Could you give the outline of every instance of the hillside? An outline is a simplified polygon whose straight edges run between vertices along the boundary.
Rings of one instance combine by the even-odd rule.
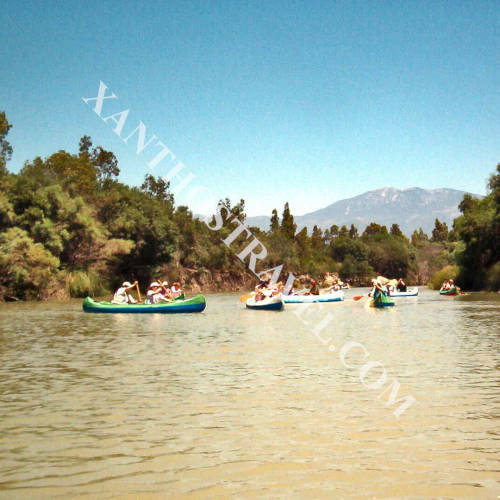
[[[338,201],[322,209],[300,216],[294,216],[299,230],[306,225],[310,231],[315,224],[325,229],[334,224],[339,226],[354,224],[361,231],[372,221],[389,227],[394,223],[398,223],[405,234],[409,235],[416,229],[422,227],[427,234],[432,231],[436,217],[447,224],[451,228],[454,218],[459,215],[458,205],[466,192],[453,189],[442,188],[429,190],[416,187],[402,190],[391,187],[385,187],[380,189],[369,191],[355,197]],[[248,217],[247,224],[269,229],[269,217],[262,216]]]

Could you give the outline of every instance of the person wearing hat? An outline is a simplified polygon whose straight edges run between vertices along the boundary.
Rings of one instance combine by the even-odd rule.
[[[319,289],[317,284],[315,280],[313,278],[311,281],[311,289],[305,294],[308,295],[319,295]]]
[[[156,281],[151,283],[148,289],[146,299],[146,304],[156,304],[162,301],[165,302],[170,302],[173,300],[163,295],[162,290],[162,285]]]
[[[159,284],[155,281],[150,284],[146,293],[146,301],[145,299],[146,304],[154,304],[158,302],[155,297],[159,290]]]
[[[160,285],[162,291],[162,295],[163,299],[168,301],[172,301],[175,299],[172,295],[171,289],[169,287],[168,281],[163,281]]]
[[[373,285],[373,289],[369,295],[370,296],[374,299],[376,299],[380,294],[387,295],[387,290],[386,288],[380,279],[373,279],[372,281]]]
[[[182,295],[183,292],[182,291],[181,286],[179,282],[174,282],[172,285],[171,289],[170,289],[172,296],[174,299]]]
[[[124,281],[121,286],[115,293],[113,298],[112,303],[117,304],[124,304],[128,303],[133,304],[137,302],[128,292],[131,289],[137,286],[138,282],[136,280],[132,285],[129,281]]]

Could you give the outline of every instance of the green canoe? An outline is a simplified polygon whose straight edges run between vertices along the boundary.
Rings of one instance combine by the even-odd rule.
[[[439,293],[441,294],[439,295],[448,295],[453,296],[458,295],[458,291],[456,287],[454,287],[447,290],[440,289]]]
[[[372,300],[373,306],[374,307],[381,308],[385,307],[394,306],[395,305],[394,301],[385,294],[384,293],[380,293]]]
[[[198,295],[189,299],[181,300],[175,300],[175,302],[154,304],[115,304],[111,302],[96,302],[90,297],[85,298],[83,302],[83,310],[86,312],[101,313],[159,313],[163,314],[168,313],[185,313],[200,312],[204,310],[206,306],[206,301],[204,295]]]

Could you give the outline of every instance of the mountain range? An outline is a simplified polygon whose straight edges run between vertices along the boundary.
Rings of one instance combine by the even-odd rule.
[[[324,230],[335,224],[339,226],[354,224],[361,233],[368,224],[374,222],[389,227],[394,223],[398,223],[402,231],[409,236],[416,229],[422,228],[429,236],[432,231],[436,218],[452,227],[453,219],[459,215],[458,206],[466,192],[458,190],[442,188],[438,189],[424,189],[416,187],[401,190],[393,187],[384,187],[378,190],[369,191],[355,197],[338,201],[324,208],[299,216],[294,217],[298,230],[306,226],[310,232],[316,224]],[[250,226],[257,226],[264,230],[269,230],[270,216],[247,217],[246,224]]]

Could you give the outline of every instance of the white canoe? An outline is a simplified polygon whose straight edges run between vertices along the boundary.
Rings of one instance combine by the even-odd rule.
[[[283,295],[279,294],[274,296],[269,297],[262,300],[256,301],[254,297],[249,298],[246,302],[246,306],[248,309],[263,310],[282,310],[284,306],[282,296]]]
[[[396,290],[390,292],[389,298],[390,297],[406,297],[417,296],[418,294],[418,288],[416,287],[414,288],[408,288],[406,292],[400,292]]]
[[[344,300],[344,293],[341,291],[331,292],[331,293],[316,295],[293,295],[283,296],[284,303],[304,303],[327,302],[338,302]]]

